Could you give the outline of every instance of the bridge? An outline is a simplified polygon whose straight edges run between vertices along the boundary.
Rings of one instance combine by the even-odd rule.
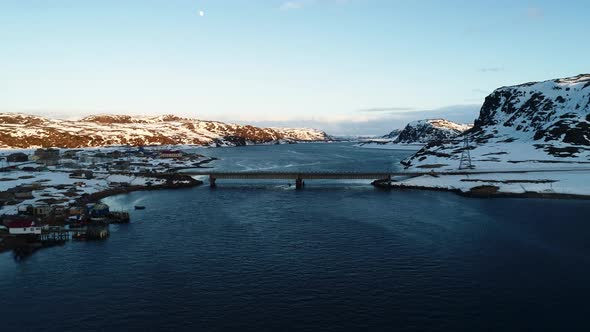
[[[212,188],[216,187],[216,179],[250,179],[254,180],[259,179],[295,180],[296,189],[302,189],[304,185],[304,180],[326,179],[337,180],[343,180],[347,179],[354,180],[374,180],[391,181],[393,176],[417,176],[431,173],[419,172],[421,173],[401,172],[353,172],[345,171],[341,172],[337,171],[315,171],[293,172],[251,171],[229,171],[225,172],[183,172],[182,174],[193,176],[205,176],[209,178],[209,183]]]
[[[304,180],[381,180],[390,181],[394,173],[382,172],[317,172],[313,171],[301,172],[279,172],[247,171],[245,172],[183,172],[183,174],[194,176],[207,176],[209,179],[209,185],[212,189],[216,187],[216,180],[221,179],[248,180],[295,180],[295,188],[302,189],[305,184]]]
[[[182,172],[182,174],[193,176],[204,176],[208,177],[210,187],[216,187],[216,179],[251,179],[253,180],[260,179],[295,180],[296,188],[301,190],[304,186],[304,180],[326,179],[337,180],[375,180],[391,182],[393,177],[416,177],[421,176],[466,175],[489,174],[514,173],[558,172],[585,171],[590,171],[588,167],[562,169],[554,168],[550,169],[510,170],[467,170],[438,172],[434,171],[422,172],[391,172],[385,171],[381,172],[377,171],[372,172],[340,171],[302,171],[298,172],[290,171],[224,171]]]

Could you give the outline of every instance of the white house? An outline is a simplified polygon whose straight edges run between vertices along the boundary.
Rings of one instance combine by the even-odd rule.
[[[164,150],[160,151],[160,158],[179,158],[183,157],[183,155],[182,151],[178,150]]]
[[[10,222],[5,225],[8,227],[10,234],[19,235],[31,234],[38,235],[42,233],[43,225],[36,225],[34,221],[22,220],[15,220]]]

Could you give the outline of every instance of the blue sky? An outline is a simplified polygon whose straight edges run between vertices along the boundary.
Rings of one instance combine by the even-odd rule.
[[[589,5],[584,1],[538,1],[332,0],[236,0],[232,1],[216,0],[0,0],[0,110],[73,118],[94,113],[157,114],[170,113],[207,119],[277,125],[311,125],[344,134],[377,134],[416,118],[449,114],[450,119],[465,121],[473,119],[486,94],[500,86],[588,73],[590,48],[585,33],[590,30]]]

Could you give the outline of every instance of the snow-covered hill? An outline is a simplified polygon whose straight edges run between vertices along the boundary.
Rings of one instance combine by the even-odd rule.
[[[402,130],[400,129],[394,129],[389,133],[381,137],[385,139],[389,139],[393,140],[397,138]]]
[[[434,142],[451,139],[456,137],[466,130],[472,127],[471,125],[459,124],[443,119],[428,119],[411,122],[402,130],[394,141],[394,143],[409,144],[428,144]]]
[[[49,119],[37,116],[13,113],[0,113],[0,148],[21,148],[54,147],[74,148],[116,145],[203,145],[224,146],[285,142],[308,141],[322,141],[327,140],[327,136],[324,132],[313,129],[302,129],[262,128],[246,125],[229,124],[220,122],[183,118],[172,115],[167,115],[152,117],[139,117],[123,115],[95,115],[76,121]]]
[[[465,133],[470,139],[469,151],[474,165],[477,169],[497,169],[565,167],[585,165],[590,166],[590,75],[586,74],[573,77],[499,88],[486,98],[473,128]],[[459,137],[456,141],[431,144],[403,162],[407,168],[436,169],[458,169],[464,145],[463,138]]]
[[[411,122],[407,124],[405,128],[401,130],[394,130],[380,139],[370,140],[359,144],[358,146],[366,148],[399,149],[403,149],[418,150],[427,144],[439,141],[452,139],[456,137],[466,130],[472,127],[471,125],[459,124],[443,119],[425,119]]]

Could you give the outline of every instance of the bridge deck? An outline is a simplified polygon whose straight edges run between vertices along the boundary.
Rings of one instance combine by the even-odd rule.
[[[549,172],[590,171],[590,168],[574,168],[572,169],[557,169],[543,170],[539,169],[529,170],[483,170],[453,171],[437,172],[433,171],[425,172],[382,172],[324,171],[289,172],[255,171],[237,171],[215,172],[210,171],[198,172],[183,172],[182,174],[193,176],[207,176],[211,187],[216,187],[216,179],[267,179],[290,180],[295,180],[297,189],[303,188],[304,180],[323,179],[353,179],[380,180],[391,181],[393,177],[415,177],[427,175],[431,176],[454,175],[498,174],[499,173],[524,173]]]
[[[213,177],[216,179],[295,179],[299,178],[308,180],[313,179],[367,179],[371,180],[382,179],[386,179],[393,174],[392,173],[384,172],[261,172],[259,171],[253,172],[247,171],[249,172],[192,172],[182,173],[194,176],[206,176]]]

